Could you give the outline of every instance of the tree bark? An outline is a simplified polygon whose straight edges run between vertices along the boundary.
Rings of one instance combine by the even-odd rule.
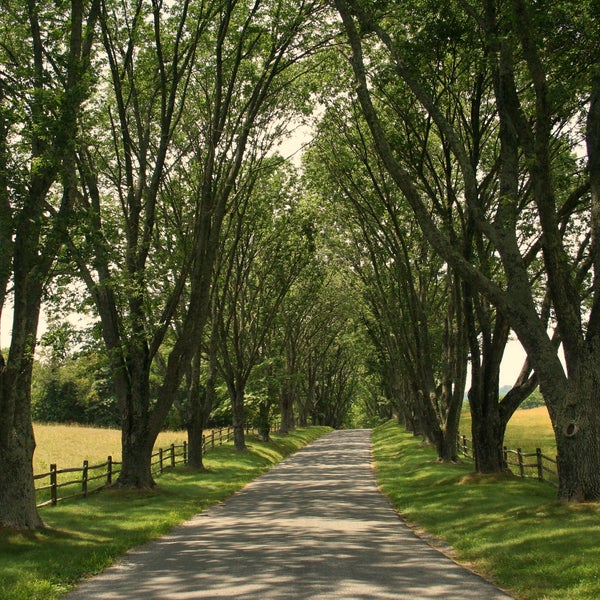
[[[244,387],[238,387],[231,396],[232,406],[232,415],[234,434],[234,446],[237,451],[242,452],[248,450],[245,441],[246,413],[244,402]]]

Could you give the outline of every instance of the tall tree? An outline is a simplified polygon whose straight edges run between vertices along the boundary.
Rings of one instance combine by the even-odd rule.
[[[74,1],[63,6],[58,13],[55,4],[34,0],[26,2],[5,2],[0,20],[2,42],[0,46],[2,84],[0,95],[0,301],[3,309],[7,298],[7,285],[11,276],[13,308],[12,332],[9,356],[0,360],[0,527],[34,529],[42,525],[36,506],[32,466],[35,443],[31,421],[30,396],[32,366],[42,297],[69,221],[76,191],[75,150],[81,108],[89,92],[89,71],[92,43],[99,3]]]
[[[244,431],[246,423],[244,400],[246,386],[251,373],[263,355],[263,347],[276,322],[284,298],[308,262],[311,243],[301,220],[296,217],[297,191],[293,178],[287,177],[281,169],[274,169],[269,177],[264,177],[250,190],[248,195],[232,214],[225,249],[216,298],[217,312],[218,366],[229,391],[232,406],[235,448],[245,450]]]
[[[581,98],[589,98],[594,85],[589,75],[597,63],[597,35],[591,35],[589,23],[598,21],[564,13],[560,5],[540,13],[532,3],[522,1],[494,3],[486,1],[484,13],[470,6],[469,17],[487,42],[485,58],[491,66],[499,123],[499,139],[501,146],[501,169],[498,175],[499,201],[492,211],[482,212],[478,194],[478,176],[453,126],[438,107],[427,86],[411,66],[402,51],[402,32],[388,29],[389,21],[362,9],[357,3],[335,0],[351,49],[357,96],[381,158],[410,205],[427,239],[465,281],[485,295],[505,316],[523,344],[540,383],[554,425],[559,456],[559,498],[571,500],[592,500],[600,498],[600,448],[597,443],[598,402],[593,381],[598,381],[596,296],[584,325],[581,284],[585,271],[577,266],[582,257],[589,256],[588,264],[594,261],[588,241],[595,236],[595,223],[585,207],[586,196],[574,192],[581,187],[582,175],[573,160],[568,171],[562,130],[581,115]],[[371,32],[379,41],[392,73],[402,82],[448,140],[451,154],[458,163],[463,180],[465,207],[478,228],[500,257],[506,282],[504,286],[471,263],[455,247],[434,220],[405,168],[393,153],[394,143],[386,133],[372,95],[372,77],[368,79],[364,57],[366,45],[359,31]],[[520,206],[522,180],[530,186],[532,202],[528,215],[540,228],[544,273],[566,357],[566,371],[562,366],[545,322],[538,310],[524,254],[528,240]],[[586,76],[583,71],[565,69],[564,51],[588,67]],[[555,33],[557,22],[563,25],[554,45],[543,44],[550,29]],[[589,124],[595,122],[594,101],[584,107]],[[572,233],[583,225],[582,245],[575,247]],[[592,3],[584,5],[581,13],[591,17]],[[566,194],[555,186],[560,179]],[[560,218],[566,212],[571,218]]]
[[[84,239],[94,245],[88,249],[88,258],[79,253],[79,267],[98,308],[123,415],[123,469],[119,478],[120,485],[142,487],[153,485],[149,464],[153,443],[179,391],[183,376],[189,371],[210,312],[210,292],[223,221],[234,199],[247,148],[265,148],[264,140],[277,134],[276,118],[285,114],[280,95],[294,75],[286,73],[305,55],[299,44],[311,47],[307,25],[316,9],[317,2],[290,3],[281,1],[191,3],[170,7],[158,1],[105,2],[102,17],[103,38],[110,74],[106,143],[102,151],[85,152],[86,210],[90,225]],[[179,334],[166,345],[164,377],[156,398],[150,397],[149,376],[151,365],[166,337],[176,311],[181,311]],[[175,254],[167,257],[161,250],[162,238],[179,234],[184,233]],[[157,209],[170,203],[170,218],[164,220]],[[169,228],[170,219],[177,219],[183,227]],[[185,304],[180,303],[185,290]]]

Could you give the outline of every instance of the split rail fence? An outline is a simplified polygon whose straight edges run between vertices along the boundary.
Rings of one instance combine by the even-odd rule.
[[[541,448],[536,448],[536,451],[532,453],[523,452],[521,448],[514,449],[509,449],[505,446],[503,450],[505,463],[512,473],[522,478],[526,478],[535,479],[549,483],[558,488],[558,477],[557,460],[542,453]],[[458,449],[461,454],[471,459],[474,459],[472,445],[472,440],[468,439],[465,435],[459,434],[458,439]]]
[[[49,505],[55,505],[60,501],[78,497],[84,497],[91,493],[99,491],[111,485],[113,481],[120,473],[122,463],[114,460],[108,455],[107,462],[91,466],[88,461],[84,460],[81,467],[63,468],[58,469],[56,464],[51,464],[48,472],[34,475],[37,496],[40,500],[37,504],[38,508]],[[152,475],[161,475],[165,469],[188,463],[188,444],[184,441],[181,445],[172,444],[166,448],[160,448],[153,453],[151,459]],[[203,454],[216,447],[225,444],[233,439],[233,427],[215,429],[203,436]],[[245,433],[256,433],[255,429],[247,427]]]

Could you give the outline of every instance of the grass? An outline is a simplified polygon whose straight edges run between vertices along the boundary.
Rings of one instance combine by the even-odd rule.
[[[328,431],[326,427],[314,427],[295,431],[286,436],[273,436],[273,442],[265,443],[253,437],[248,437],[249,452],[237,453],[230,444],[215,448],[207,454],[204,461],[208,471],[202,474],[182,467],[163,474],[156,490],[139,492],[111,489],[84,499],[70,501],[40,510],[47,527],[39,531],[26,533],[0,532],[0,600],[54,600],[73,588],[79,579],[101,572],[128,549],[163,534],[177,524],[230,495],[285,457]]]
[[[600,506],[596,504],[568,504],[555,501],[555,489],[546,484],[519,479],[510,475],[490,476],[475,475],[470,464],[444,465],[436,461],[434,452],[391,421],[376,429],[374,436],[374,457],[380,486],[400,514],[411,523],[452,547],[455,559],[489,578],[521,600],[597,600],[600,596]]]

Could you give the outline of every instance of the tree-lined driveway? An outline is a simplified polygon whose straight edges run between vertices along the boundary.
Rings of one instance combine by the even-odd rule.
[[[461,567],[414,535],[398,516],[378,490],[371,465],[371,432],[367,430],[335,431],[319,439],[280,464],[226,501],[207,510],[160,539],[130,552],[119,565],[86,582],[75,592],[67,596],[69,600],[117,599],[172,600],[204,598],[269,599],[389,599],[410,598],[417,600],[432,598],[473,600],[505,599],[510,597],[483,579]]]

